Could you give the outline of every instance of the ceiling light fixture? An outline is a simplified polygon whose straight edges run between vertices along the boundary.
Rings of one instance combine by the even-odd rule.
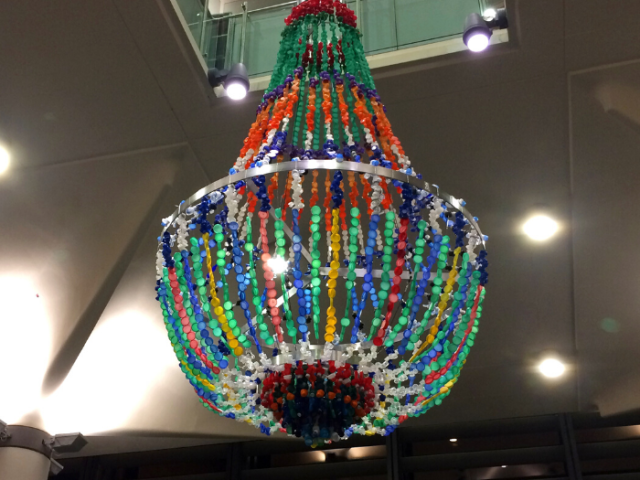
[[[214,88],[220,85],[224,86],[227,96],[233,100],[240,100],[246,97],[250,85],[246,66],[242,63],[237,63],[232,66],[230,70],[220,70],[215,68],[209,69],[208,76],[209,84]]]
[[[448,440],[452,443],[453,443],[457,442],[457,438],[451,438]]]
[[[286,25],[270,84],[258,107],[257,116],[228,175],[201,189],[164,221],[156,258],[157,296],[174,353],[204,407],[220,415],[257,426],[266,436],[281,431],[301,438],[314,448],[355,434],[390,435],[399,424],[442,403],[452,391],[475,340],[486,291],[488,261],[484,236],[462,199],[445,194],[439,187],[426,183],[414,169],[392,127],[376,88],[363,50],[354,12],[339,0],[307,0],[294,7]],[[452,313],[440,317],[454,297]],[[439,315],[423,304],[439,305]]]
[[[559,226],[557,222],[548,216],[543,214],[536,214],[526,221],[523,226],[523,231],[532,239],[536,241],[542,241],[547,240],[556,234],[559,229]]]
[[[543,375],[548,378],[555,378],[559,377],[564,374],[566,368],[564,364],[559,360],[555,358],[546,358],[539,364],[538,368],[540,372]]]
[[[489,46],[492,33],[494,28],[503,29],[508,27],[508,23],[505,9],[488,9],[483,13],[484,17],[475,12],[468,15],[465,20],[463,34],[463,41],[472,52],[479,52],[483,51]]]
[[[10,163],[11,158],[10,154],[8,150],[5,146],[1,145],[0,146],[0,174],[1,174],[8,170]]]

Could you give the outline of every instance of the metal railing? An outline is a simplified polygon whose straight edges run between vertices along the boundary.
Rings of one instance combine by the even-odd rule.
[[[202,55],[209,67],[226,68],[237,62],[246,63],[250,77],[270,74],[275,63],[284,22],[297,0],[248,11],[245,1],[242,13],[210,14],[206,0],[177,0],[177,4]],[[356,12],[366,55],[372,55],[447,40],[461,36],[464,19],[471,12],[482,12],[488,0],[345,0],[346,4]]]

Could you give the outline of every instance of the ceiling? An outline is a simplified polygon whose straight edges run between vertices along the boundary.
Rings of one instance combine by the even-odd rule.
[[[231,166],[252,121],[259,94],[238,103],[212,95],[198,60],[167,1],[40,2],[0,2],[0,131],[14,154],[12,169],[0,181],[0,213],[4,226],[0,250],[0,385],[0,419],[44,428],[53,433],[79,430],[94,435],[84,454],[211,442],[260,435],[254,428],[219,418],[202,408],[175,363],[153,294],[155,244],[161,220],[178,202]],[[608,415],[640,408],[639,297],[636,293],[640,260],[634,246],[640,241],[639,204],[640,150],[640,2],[595,0],[515,0],[508,2],[511,41],[478,56],[465,52],[373,71],[395,131],[415,165],[428,180],[465,199],[490,238],[488,243],[491,279],[481,331],[464,374],[446,403],[411,423],[435,423],[596,410]],[[561,234],[545,244],[533,244],[518,232],[523,219],[542,205],[562,222]],[[556,351],[571,364],[570,373],[557,382],[542,381],[532,367],[546,350]]]

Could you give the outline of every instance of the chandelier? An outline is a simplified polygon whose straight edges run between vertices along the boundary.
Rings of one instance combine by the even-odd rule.
[[[228,175],[199,190],[164,221],[156,260],[157,294],[168,334],[180,366],[204,407],[228,418],[252,424],[268,435],[280,431],[303,438],[312,447],[358,434],[389,434],[408,417],[418,416],[442,402],[457,381],[478,330],[488,273],[483,234],[461,200],[445,193],[415,172],[391,126],[367,65],[354,13],[337,0],[308,0],[295,7],[286,22],[273,75],[239,155]]]

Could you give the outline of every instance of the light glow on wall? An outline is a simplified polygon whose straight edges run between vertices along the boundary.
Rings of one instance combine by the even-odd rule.
[[[51,340],[51,332],[43,301],[33,283],[24,277],[3,276],[0,280],[0,393],[0,419],[11,424],[20,422],[21,418],[39,406],[42,381],[50,360]]]
[[[154,402],[146,396],[149,389],[160,380],[169,368],[175,368],[175,358],[168,344],[169,340],[161,322],[136,311],[129,311],[114,317],[106,319],[93,332],[64,382],[53,394],[43,401],[42,412],[46,429],[52,434],[77,431],[88,434],[108,431],[124,427],[132,416],[147,402]]]

